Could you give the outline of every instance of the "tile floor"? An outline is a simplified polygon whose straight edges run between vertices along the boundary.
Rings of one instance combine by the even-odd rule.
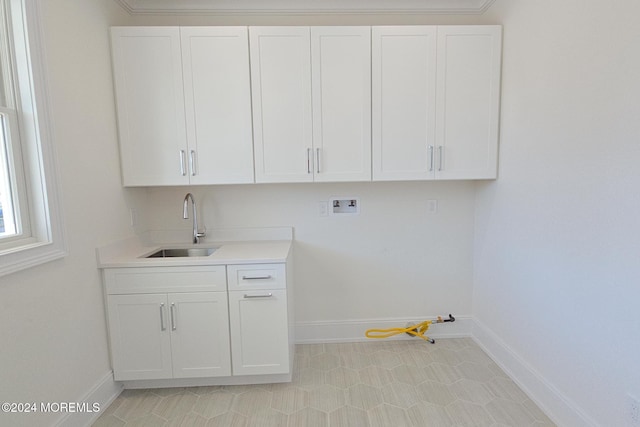
[[[440,339],[433,345],[418,339],[407,341],[380,340],[355,343],[296,345],[295,365],[292,383],[243,386],[225,386],[140,390],[125,390],[95,423],[93,427],[116,426],[177,426],[236,427],[252,426],[297,427],[334,426],[345,427],[373,426],[390,427],[414,426],[445,427],[459,426],[518,427],[524,426],[549,427],[554,425],[519,388],[470,338]]]

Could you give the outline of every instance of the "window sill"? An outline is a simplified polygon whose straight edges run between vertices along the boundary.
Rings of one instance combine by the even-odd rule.
[[[50,242],[36,242],[0,252],[0,277],[55,260],[65,257],[68,253],[62,245],[57,245]]]

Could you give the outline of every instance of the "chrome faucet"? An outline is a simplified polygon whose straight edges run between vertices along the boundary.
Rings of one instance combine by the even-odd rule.
[[[189,219],[188,210],[188,202],[190,198],[192,205],[193,229],[193,243],[195,244],[199,243],[200,238],[205,236],[206,232],[201,232],[198,230],[197,215],[197,211],[195,199],[191,193],[187,193],[184,199],[183,208],[183,219]]]

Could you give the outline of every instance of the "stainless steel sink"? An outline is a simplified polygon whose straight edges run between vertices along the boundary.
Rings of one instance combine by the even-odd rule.
[[[164,248],[166,249],[161,249],[151,254],[146,256],[145,258],[162,258],[185,257],[205,257],[210,255],[214,253],[218,248]]]

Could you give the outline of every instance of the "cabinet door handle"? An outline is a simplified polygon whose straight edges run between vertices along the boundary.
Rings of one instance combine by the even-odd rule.
[[[197,174],[196,168],[196,164],[195,157],[196,154],[194,150],[191,150],[190,153],[190,161],[191,175],[194,176]]]
[[[175,331],[177,328],[177,317],[175,311],[175,304],[173,303],[171,303],[170,310],[171,326],[173,331]]]
[[[307,173],[310,174],[311,174],[311,148],[307,148]]]
[[[438,171],[442,171],[443,167],[443,146],[438,146],[439,160],[439,164]]]
[[[186,165],[185,150],[180,150],[180,168],[181,174],[182,176],[186,176]]]
[[[161,331],[165,331],[166,329],[165,321],[164,318],[164,314],[165,304],[163,303],[161,303],[159,309],[160,307],[160,315]]]
[[[434,146],[430,145],[428,146],[429,156],[429,170],[430,172],[434,170]]]
[[[265,276],[242,276],[242,280],[267,280],[272,278],[272,276],[271,275],[267,275]]]
[[[319,173],[321,172],[320,163],[320,148],[316,148],[316,159],[317,173]]]
[[[267,294],[257,295],[251,295],[245,294],[244,297],[245,299],[258,298],[269,298],[273,296],[272,292]]]

